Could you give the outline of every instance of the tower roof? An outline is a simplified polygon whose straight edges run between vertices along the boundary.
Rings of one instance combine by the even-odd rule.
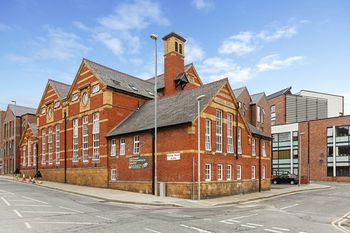
[[[182,41],[182,42],[186,42],[186,39],[185,39],[181,36],[174,32],[172,32],[168,34],[161,39],[166,40],[171,37],[175,37]]]

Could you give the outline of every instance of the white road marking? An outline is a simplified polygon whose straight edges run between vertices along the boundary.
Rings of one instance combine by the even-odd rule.
[[[75,225],[99,225],[99,223],[83,222],[39,222],[37,223],[44,224],[60,224]]]
[[[27,213],[31,213],[36,214],[34,213],[42,214],[40,213],[49,214],[74,214],[74,212],[65,212],[49,211],[22,211],[20,212]]]
[[[282,210],[294,207],[300,205],[298,204],[295,204],[291,205],[280,208],[280,210]]]
[[[16,214],[19,218],[23,218],[23,216],[18,212],[20,211],[17,211],[16,209],[12,211],[15,213],[16,213]]]
[[[114,220],[106,217],[100,216],[95,216],[98,218],[103,219],[109,221],[114,221]]]
[[[240,223],[241,221],[229,219],[220,221],[222,223],[234,225],[236,223]]]
[[[264,227],[264,225],[252,223],[245,223],[248,225],[256,226],[260,227]]]
[[[1,197],[1,198],[6,205],[8,206],[12,205],[3,197]]]
[[[49,204],[46,202],[42,201],[32,198],[26,196],[22,196],[23,198],[34,201],[44,204]]]
[[[14,195],[14,193],[8,191],[2,190],[0,190],[0,192],[2,192],[8,194]]]
[[[187,226],[187,225],[182,224],[179,226],[183,226],[182,227],[194,230],[198,232],[205,233],[213,233],[211,232],[206,230],[191,226]]]
[[[278,227],[271,227],[276,230],[285,231],[289,232],[291,230],[287,229]]]
[[[33,228],[32,227],[28,222],[25,222],[25,226],[29,229]]]
[[[144,230],[155,233],[161,233],[161,232],[148,228],[144,228]]]
[[[10,199],[7,201],[16,202],[32,202],[32,200],[28,200],[18,199]]]
[[[342,226],[342,223],[348,219],[350,215],[350,212],[349,212],[340,218],[336,220],[331,223],[333,227],[341,231],[341,232],[348,233],[350,232],[350,231],[349,231]]]
[[[242,224],[239,226],[253,229],[256,229],[256,227],[254,226]]]
[[[50,205],[39,205],[25,204],[16,204],[13,206],[20,207],[53,207]]]
[[[264,231],[276,233],[283,233],[283,232],[275,230],[268,229],[264,229]]]
[[[71,211],[78,213],[79,213],[83,214],[84,212],[77,210],[65,207],[61,206],[58,207],[60,208]]]
[[[233,218],[230,219],[232,220],[241,219],[250,217],[259,215],[257,213],[255,214],[247,215]]]

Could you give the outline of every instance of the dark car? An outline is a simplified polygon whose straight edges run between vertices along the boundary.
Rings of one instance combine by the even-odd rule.
[[[297,184],[298,184],[298,177],[296,175],[292,174],[282,174],[280,175],[274,176],[271,180],[272,183],[275,184],[285,184],[287,183],[292,185]]]

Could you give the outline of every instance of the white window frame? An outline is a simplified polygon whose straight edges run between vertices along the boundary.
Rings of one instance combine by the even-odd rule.
[[[26,146],[24,146],[22,150],[22,159],[23,157],[22,166],[25,167],[26,167]]]
[[[92,90],[92,94],[94,94],[100,91],[100,85],[99,84],[95,84],[94,86],[93,84]]]
[[[205,164],[205,181],[211,181],[211,171],[212,173],[211,168],[211,164]]]
[[[238,154],[240,154],[241,156],[242,152],[242,130],[239,126],[238,131],[238,141],[237,139],[238,143]]]
[[[262,156],[265,157],[267,156],[266,149],[266,144],[265,140],[262,140]]]
[[[53,145],[53,140],[52,127],[49,127],[48,130],[48,161],[49,165],[52,165],[53,161],[52,161]]]
[[[222,153],[222,119],[223,111],[218,109],[216,111],[216,152]]]
[[[211,151],[211,121],[210,119],[206,119],[206,125],[205,140],[205,147],[206,151]]]
[[[119,143],[120,141],[120,149],[119,147],[120,151],[119,153],[120,155],[121,156],[125,156],[125,138],[120,138]]]
[[[226,179],[228,180],[232,180],[232,165],[230,164],[226,166]]]
[[[217,166],[218,170],[218,174],[217,175],[218,177],[218,181],[222,181],[223,179],[223,165],[222,164],[218,164],[218,168]]]
[[[140,153],[140,140],[139,135],[135,135],[134,137],[134,141],[133,146],[134,144],[133,149],[133,154],[135,155],[139,155]]]
[[[266,178],[266,167],[264,164],[262,167],[262,180],[265,180]]]
[[[264,123],[265,113],[265,112],[264,108],[261,108],[261,123]]]
[[[100,116],[99,112],[97,112],[93,114],[93,156],[92,160],[94,161],[98,161],[100,158],[100,150],[99,152],[100,144],[100,136],[99,138],[100,132],[100,123],[99,116]]]
[[[57,124],[55,130],[55,154],[56,158],[55,161],[56,165],[59,165],[60,163],[60,126],[61,125]]]
[[[251,179],[254,180],[256,179],[256,168],[254,164],[251,169],[252,169],[251,172]]]
[[[89,160],[89,133],[88,120],[88,116],[83,116],[82,119],[82,156],[83,162],[88,162]]]
[[[27,163],[30,168],[31,164],[31,146],[32,148],[31,142],[32,141],[28,140],[28,144],[27,155],[28,158],[27,161],[28,159]]]
[[[234,153],[233,135],[233,115],[230,113],[228,113],[227,116],[227,153]]]
[[[261,122],[261,107],[259,106],[257,106],[256,110],[256,114],[257,122]]]
[[[117,179],[117,170],[115,169],[111,169],[111,181],[116,181]]]
[[[115,157],[116,155],[116,139],[112,139],[111,142],[111,148],[110,155],[111,157]]]
[[[276,106],[274,105],[272,105],[270,109],[271,113],[271,125],[275,125],[276,123]]]
[[[73,119],[73,159],[73,163],[79,161],[79,144],[78,146],[79,138],[79,134],[78,130],[79,126],[79,122],[78,119]]]
[[[253,136],[252,139],[252,156],[256,156],[256,140]]]
[[[36,167],[37,163],[37,144],[35,143],[31,146],[33,146],[33,166]]]
[[[242,180],[242,166],[241,165],[237,165],[237,180]]]

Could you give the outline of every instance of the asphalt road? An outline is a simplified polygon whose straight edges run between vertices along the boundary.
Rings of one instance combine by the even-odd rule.
[[[340,218],[350,212],[350,184],[330,184],[336,188],[330,190],[316,191],[291,195],[267,200],[242,204],[208,209],[170,208],[118,204],[88,197],[75,195],[30,185],[0,179],[0,232],[87,232],[115,232],[170,233],[174,232],[202,233],[239,232],[290,233],[294,232],[301,233],[322,233],[343,232],[335,227],[342,224],[346,227],[348,220]]]

